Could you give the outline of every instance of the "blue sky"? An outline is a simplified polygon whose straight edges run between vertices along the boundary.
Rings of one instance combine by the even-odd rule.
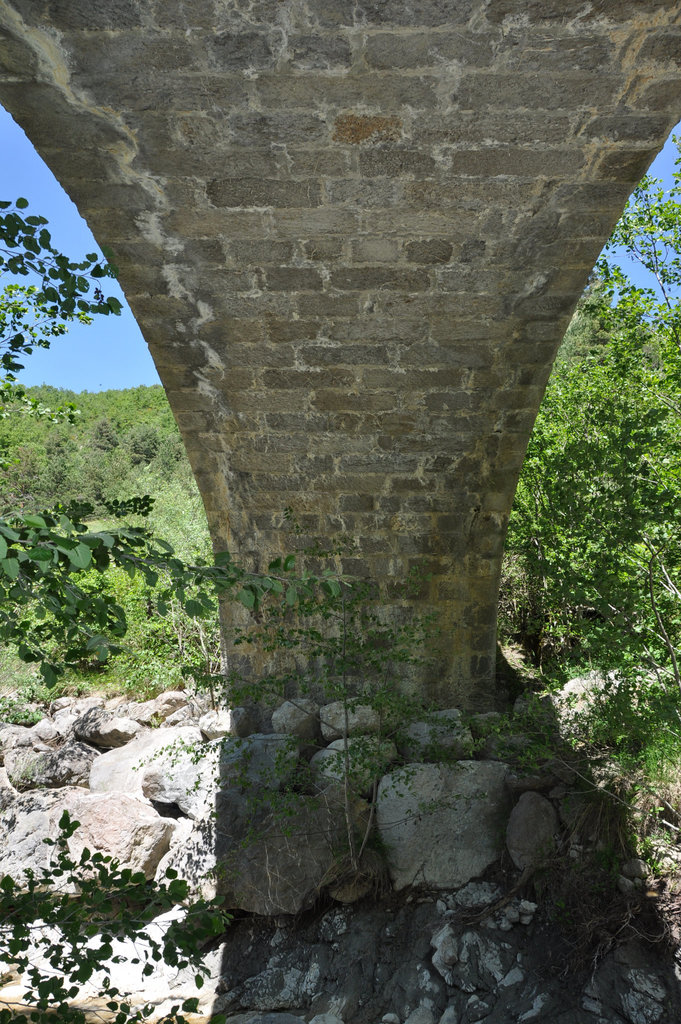
[[[159,379],[145,342],[131,313],[125,305],[121,317],[99,318],[91,327],[73,326],[66,337],[57,340],[49,350],[36,349],[19,378],[28,385],[45,383],[78,391],[97,391],[109,388],[124,388],[158,383]],[[75,207],[13,119],[0,106],[0,152],[12,156],[0,162],[0,199],[13,200],[23,195],[30,203],[29,211],[47,217],[55,246],[74,260],[88,252],[99,251],[90,231]],[[648,172],[670,184],[677,151],[670,139]],[[124,302],[124,298],[115,282],[107,282],[110,291]]]
[[[121,317],[100,317],[89,327],[73,325],[66,336],[56,340],[49,350],[36,349],[26,362],[26,368],[18,377],[26,385],[45,383],[78,391],[95,391],[159,383],[159,378],[145,342],[116,282],[106,279],[106,294],[115,294],[125,303]],[[29,202],[28,212],[47,217],[54,245],[73,260],[99,249],[86,223],[22,131],[6,111],[0,107],[0,152],[12,158],[0,160],[0,200],[13,200],[23,195]]]

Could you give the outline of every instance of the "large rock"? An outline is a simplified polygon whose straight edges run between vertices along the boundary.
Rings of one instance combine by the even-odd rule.
[[[5,766],[10,783],[20,791],[71,786],[88,787],[91,767],[95,759],[99,756],[97,751],[85,744],[73,741],[56,750],[36,751],[30,748],[16,747],[7,751],[5,755]]]
[[[121,711],[124,716],[146,726],[157,726],[165,722],[168,717],[179,710],[188,706],[189,702],[186,694],[182,691],[167,691],[146,702],[132,702],[124,706]]]
[[[215,797],[220,775],[220,758],[223,741],[219,739],[206,743],[174,744],[157,752],[142,771],[141,786],[143,795],[154,803],[174,805],[186,816],[197,819],[211,812],[215,806]]]
[[[58,743],[61,738],[61,733],[54,723],[48,718],[43,718],[32,726],[30,730],[32,742],[38,741],[45,744]]]
[[[377,807],[377,826],[386,850],[390,875],[396,890],[411,885],[424,885],[436,888],[457,888],[480,874],[500,856],[509,808],[509,799],[505,784],[507,766],[500,762],[463,761],[453,766],[435,764],[406,766],[384,777],[379,785]]]
[[[257,731],[252,713],[247,707],[224,708],[210,709],[201,714],[198,724],[205,738],[210,739],[220,738],[226,736],[234,736],[238,738],[244,738]]]
[[[193,893],[202,898],[211,899],[215,897],[218,891],[217,862],[215,852],[216,833],[215,814],[211,813],[200,819],[181,818],[176,821],[176,828],[169,848],[159,863],[156,874],[157,880],[163,880],[168,869],[175,871],[179,877],[187,881]]]
[[[563,687],[548,698],[557,728],[563,737],[569,738],[579,726],[580,719],[592,712],[595,705],[610,693],[616,692],[619,682],[614,672],[606,674],[598,670],[593,670],[583,676],[575,677],[568,681]]]
[[[459,709],[445,709],[431,714],[427,720],[412,722],[407,728],[405,737],[398,745],[400,752],[405,759],[416,761],[435,761],[465,759],[472,757],[473,751],[473,738],[470,730],[462,721]]]
[[[296,914],[309,907],[319,895],[323,882],[330,874],[345,843],[345,823],[339,791],[331,788],[317,798],[286,795],[265,804],[254,794],[235,789],[218,791],[216,813],[193,822],[179,821],[176,839],[159,865],[157,877],[161,878],[169,867],[188,881],[195,891],[207,899],[221,893],[228,907],[261,915]]]
[[[18,795],[18,791],[11,785],[5,768],[0,765],[0,811],[3,811],[11,805]]]
[[[4,756],[7,751],[16,747],[30,748],[32,745],[32,729],[23,726],[10,724],[3,724],[0,728],[0,764],[4,764]]]
[[[357,794],[365,794],[372,786],[375,780],[384,774],[388,767],[397,757],[397,749],[391,740],[380,740],[375,736],[350,736],[347,741],[348,751],[348,778],[352,791]],[[343,782],[346,773],[345,750],[345,740],[341,738],[331,743],[312,757],[310,764],[315,781],[321,785]]]
[[[123,746],[136,736],[140,731],[142,727],[138,722],[124,716],[118,716],[108,711],[104,708],[93,707],[80,717],[73,725],[74,733],[77,739],[93,745],[107,749]]]
[[[27,869],[38,870],[49,865],[52,855],[52,848],[44,844],[43,839],[56,837],[59,832],[58,824],[63,812],[68,811],[72,820],[80,822],[80,826],[68,841],[69,851],[78,859],[84,847],[114,856],[125,867],[144,872],[147,878],[152,878],[161,858],[168,849],[175,826],[173,821],[162,818],[145,802],[124,794],[91,794],[80,789],[71,787],[49,791],[36,791],[20,794],[0,815],[0,875],[7,874],[20,879]]]
[[[93,764],[90,774],[89,784],[91,792],[119,792],[142,796],[142,781],[145,769],[153,765],[155,757],[163,751],[174,751],[179,758],[188,748],[196,746],[202,742],[200,730],[194,726],[186,726],[173,729],[149,730],[137,735],[131,742],[120,748],[110,750],[100,756]]]
[[[330,788],[317,798],[289,796],[273,809],[256,805],[247,797],[234,790],[219,791],[215,830],[218,889],[225,897],[227,907],[263,915],[296,914],[312,905],[319,896],[324,880],[328,877],[345,845],[345,826],[341,793]]]
[[[520,870],[537,866],[551,853],[555,850],[556,841],[555,837],[559,827],[558,815],[552,803],[537,792],[530,791],[522,794],[510,816],[506,833],[506,844],[513,863]]]
[[[236,733],[234,718],[230,709],[212,709],[201,716],[198,723],[200,729],[204,737],[210,740],[224,737]]]
[[[280,788],[283,783],[289,780],[299,760],[299,753],[295,740],[287,735],[278,733],[266,734],[255,733],[245,738],[230,738],[222,741],[220,760],[220,783],[222,787],[249,787],[254,785],[275,790]]]
[[[308,698],[298,698],[292,701],[284,701],[282,705],[272,713],[272,725],[275,732],[288,734],[297,736],[301,740],[312,741],[318,739],[320,735],[319,714],[319,704]]]
[[[350,702],[347,713],[348,721],[348,735],[375,733],[380,730],[381,720],[378,711],[369,705],[358,704]],[[346,710],[344,701],[338,701],[323,706],[320,710],[320,719],[322,735],[327,742],[340,738],[345,734],[345,718]]]

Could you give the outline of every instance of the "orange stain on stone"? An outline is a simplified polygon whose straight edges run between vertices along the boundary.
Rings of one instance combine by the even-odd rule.
[[[402,122],[397,116],[359,115],[350,113],[341,115],[335,121],[333,137],[335,141],[358,144],[376,136],[378,141],[396,141],[401,136]]]

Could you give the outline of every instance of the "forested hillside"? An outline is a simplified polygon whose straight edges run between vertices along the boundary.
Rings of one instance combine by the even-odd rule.
[[[140,484],[148,480],[155,490],[174,482],[190,487],[190,474],[180,437],[161,386],[141,387],[124,391],[84,392],[80,394],[47,386],[30,389],[29,394],[48,410],[71,403],[77,410],[72,422],[53,423],[48,417],[12,415],[0,421],[0,450],[14,461],[0,482],[2,509],[49,507],[57,500],[65,502],[78,499],[88,501],[101,510],[105,501],[139,492]]]
[[[54,507],[55,503],[86,502],[92,505],[95,522],[108,522],[106,503],[149,494],[155,501],[147,523],[157,536],[171,543],[178,555],[189,562],[209,555],[210,545],[203,506],[162,386],[79,394],[46,386],[28,389],[28,395],[48,411],[71,404],[77,409],[71,420],[54,421],[48,416],[23,415],[17,410],[0,421],[0,452],[10,464],[0,478],[0,513],[35,512]],[[157,615],[149,587],[139,575],[131,579],[122,569],[112,569],[102,578],[93,572],[92,589],[103,588],[124,607],[128,629],[123,653],[103,664],[95,656],[61,682],[66,688],[84,689],[94,685],[150,693],[180,682],[183,664],[216,669],[219,646],[216,623],[192,620],[172,601],[166,618]],[[33,674],[5,652],[4,688],[14,690],[16,680]]]

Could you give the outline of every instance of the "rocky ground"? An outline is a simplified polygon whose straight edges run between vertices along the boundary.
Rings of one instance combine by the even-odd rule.
[[[64,808],[82,824],[68,842],[72,851],[101,850],[151,878],[173,867],[202,895],[219,895],[236,917],[223,942],[205,954],[211,983],[198,992],[192,976],[160,965],[148,980],[124,961],[113,969],[114,981],[135,1000],[154,1002],[159,1014],[180,996],[199,996],[203,1020],[219,1008],[233,1024],[460,1024],[538,1021],[556,1024],[671,1024],[681,1018],[674,935],[662,908],[673,908],[674,896],[649,877],[645,862],[624,854],[603,868],[604,834],[590,811],[596,799],[560,744],[551,756],[524,757],[532,744],[522,706],[511,721],[493,713],[465,718],[454,708],[412,723],[389,741],[380,734],[381,721],[370,707],[354,706],[349,717],[348,750],[355,797],[344,803],[344,709],[338,703],[320,706],[304,699],[282,703],[263,726],[248,710],[215,711],[184,692],[170,692],[146,703],[60,698],[34,726],[4,724],[0,729],[0,873],[18,878],[47,864],[52,852],[41,840],[55,836]],[[347,810],[360,840],[371,823],[371,838],[358,864],[338,854],[346,842]],[[0,1001],[21,1000],[20,981],[8,967]],[[95,1002],[95,987],[81,996]]]

